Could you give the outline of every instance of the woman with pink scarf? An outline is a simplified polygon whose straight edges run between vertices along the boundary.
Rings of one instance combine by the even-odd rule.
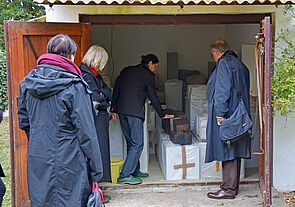
[[[18,111],[19,125],[26,133],[29,142],[28,147],[27,175],[29,195],[32,207],[38,206],[42,207],[63,206],[77,206],[85,207],[91,190],[90,182],[98,182],[102,175],[102,165],[98,142],[94,124],[92,103],[87,83],[82,79],[79,67],[73,62],[77,48],[75,42],[67,35],[60,34],[50,39],[47,46],[47,54],[41,55],[37,61],[38,66],[29,73],[20,84],[18,100]]]

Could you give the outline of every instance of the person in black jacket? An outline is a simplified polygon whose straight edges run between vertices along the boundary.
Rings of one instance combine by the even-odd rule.
[[[27,170],[28,188],[31,205],[33,207],[50,207],[54,206],[58,207],[71,207],[75,206],[85,207],[91,190],[90,182],[98,182],[102,176],[102,162],[94,122],[93,108],[90,95],[92,92],[88,89],[88,85],[81,76],[81,72],[78,66],[74,62],[74,56],[77,50],[75,42],[67,35],[60,34],[50,39],[47,45],[47,54],[41,55],[37,61],[37,69],[33,69],[21,82],[19,88],[19,95],[17,100],[19,125],[26,133],[28,140],[28,151]]]
[[[1,177],[5,177],[4,171],[3,170],[1,164],[0,165],[0,207],[2,206],[3,198],[5,194],[6,190],[5,184],[3,182],[1,178]],[[0,123],[1,123],[3,119],[3,114],[1,109],[0,111]]]
[[[94,118],[96,131],[101,153],[102,160],[103,164],[103,175],[100,182],[111,182],[110,154],[109,133],[109,117],[108,108],[110,104],[112,98],[112,94],[111,90],[103,80],[101,75],[99,74],[104,68],[108,60],[108,55],[104,48],[97,45],[92,45],[88,50],[85,55],[83,59],[80,67],[82,74],[83,79],[88,83],[89,89],[93,92],[91,96],[93,104],[96,110],[96,114]],[[108,196],[104,196],[105,202],[108,202],[111,198]]]
[[[159,62],[158,57],[152,54],[142,56],[141,64],[134,66],[130,66],[123,69],[117,79],[114,87],[113,98],[111,109],[112,112],[118,113],[121,125],[121,127],[127,143],[127,157],[124,163],[123,168],[118,179],[118,183],[131,184],[139,184],[143,181],[139,178],[144,178],[149,176],[148,173],[143,173],[139,171],[140,168],[139,159],[141,155],[143,147],[143,124],[145,116],[145,108],[144,108],[146,97],[149,97],[153,106],[158,114],[161,118],[171,118],[174,116],[165,114],[161,107],[159,99],[156,93],[155,80],[155,72]]]

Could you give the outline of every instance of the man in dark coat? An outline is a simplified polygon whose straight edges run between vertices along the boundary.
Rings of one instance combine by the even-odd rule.
[[[239,141],[232,143],[230,148],[220,140],[219,127],[224,118],[229,118],[237,108],[239,101],[232,74],[232,70],[230,66],[229,59],[231,60],[232,64],[236,71],[236,76],[247,111],[250,113],[249,90],[250,87],[249,72],[247,68],[237,57],[236,53],[230,50],[228,44],[222,40],[216,40],[211,46],[212,54],[216,64],[210,75],[207,85],[208,101],[208,120],[206,134],[207,132],[206,158],[205,161],[206,163],[214,161],[222,161],[222,183],[218,192],[211,192],[206,195],[210,198],[221,199],[227,198],[234,199],[238,193],[240,178],[240,170],[241,158],[251,158],[250,145],[250,136],[247,132]]]
[[[127,157],[124,163],[123,168],[118,179],[118,183],[131,184],[138,184],[142,182],[141,178],[149,177],[147,173],[143,173],[139,171],[140,168],[139,159],[141,155],[143,147],[143,124],[145,116],[145,108],[144,108],[146,97],[149,97],[153,106],[158,114],[161,118],[170,118],[174,115],[166,115],[161,107],[159,99],[156,93],[155,80],[155,72],[159,62],[158,58],[154,54],[150,54],[142,57],[141,64],[124,68],[121,72],[116,81],[113,94],[113,98],[111,108],[112,112],[118,113],[123,133],[127,143]]]
[[[98,182],[102,175],[102,165],[97,137],[94,124],[92,104],[87,84],[81,77],[81,72],[77,65],[73,62],[76,51],[76,46],[73,40],[66,35],[57,35],[49,40],[47,47],[47,54],[41,55],[37,61],[38,66],[29,73],[20,84],[18,100],[18,111],[19,125],[21,129],[25,130],[29,141],[28,146],[27,174],[29,195],[32,207],[41,206],[39,207],[66,206],[71,207],[75,206],[85,207],[91,190],[90,182]]]

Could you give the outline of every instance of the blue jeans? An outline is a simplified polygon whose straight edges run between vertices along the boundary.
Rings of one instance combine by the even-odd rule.
[[[143,121],[141,118],[119,114],[120,124],[121,122],[121,127],[127,143],[127,157],[124,163],[122,170],[120,174],[120,178],[123,178],[128,177],[131,175],[137,175],[139,172],[140,167],[139,160],[140,157],[143,149],[144,140],[143,139]]]

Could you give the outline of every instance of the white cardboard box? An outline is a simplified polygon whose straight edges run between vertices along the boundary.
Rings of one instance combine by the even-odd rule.
[[[124,136],[121,127],[119,119],[115,120],[111,120],[109,123],[109,130],[110,148],[110,157],[113,158],[119,158],[124,159],[124,147],[126,147],[126,145],[124,145]]]
[[[200,139],[206,141],[206,130],[207,122],[208,118],[207,115],[202,115],[204,116],[198,116],[195,118],[194,129],[194,130]]]
[[[169,140],[169,135],[158,129],[157,128],[158,132],[157,150],[157,157],[159,161],[165,180],[171,180],[194,179],[200,179],[199,158],[200,153],[199,152],[199,144],[196,142],[190,145],[184,145],[174,144]]]
[[[164,169],[165,171],[164,165],[163,167],[163,162],[161,162],[163,159],[163,142],[170,141],[169,135],[165,133],[164,134],[164,130],[159,128],[156,128],[153,133],[154,138],[156,145],[156,152],[157,158],[158,160],[163,173],[164,174],[166,173],[162,170]]]
[[[186,98],[191,99],[207,99],[207,95],[206,86],[205,84],[193,84],[191,85],[187,85],[186,96]]]
[[[165,179],[166,180],[171,180],[194,179],[200,179],[199,168],[199,147],[197,143],[189,145],[184,145],[174,144],[170,141],[165,141],[167,142],[163,142],[163,155],[162,159],[163,164],[161,166],[165,169],[162,169]]]
[[[194,126],[195,118],[198,116],[207,116],[208,112],[208,101],[204,99],[196,100],[198,99],[187,99],[185,100],[186,108],[186,112],[187,116],[189,119],[190,125],[190,129],[193,130]]]

